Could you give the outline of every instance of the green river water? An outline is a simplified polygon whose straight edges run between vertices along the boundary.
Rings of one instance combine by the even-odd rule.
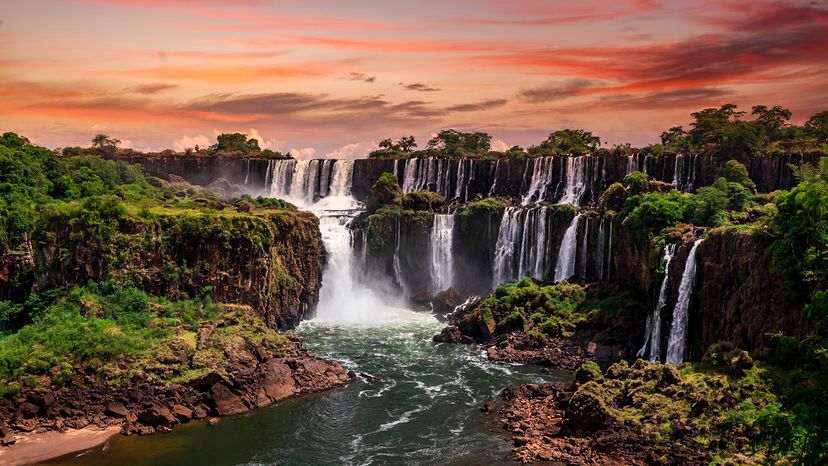
[[[480,405],[508,385],[562,379],[567,375],[542,373],[538,367],[496,364],[487,360],[481,348],[473,345],[434,344],[430,339],[442,326],[430,315],[398,309],[392,317],[376,325],[348,325],[316,320],[303,323],[296,332],[304,337],[306,346],[321,356],[340,361],[346,368],[380,377],[382,382],[372,384],[359,379],[344,387],[321,393],[296,397],[247,414],[224,418],[214,428],[200,421],[176,427],[171,433],[148,436],[114,437],[104,446],[50,461],[48,465],[155,466],[221,465],[319,465],[336,464],[359,465],[471,465],[506,464],[511,443],[492,417],[480,412]]]

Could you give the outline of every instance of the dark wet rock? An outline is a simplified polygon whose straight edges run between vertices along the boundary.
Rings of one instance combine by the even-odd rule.
[[[382,382],[381,378],[372,375],[361,371],[360,375],[363,379],[369,383],[370,383],[374,384]]]
[[[105,414],[111,417],[116,418],[125,418],[131,413],[124,405],[124,404],[118,401],[114,401],[107,404]]]
[[[464,302],[467,297],[453,287],[452,287],[447,290],[442,291],[434,295],[432,302],[434,312],[441,315],[453,312],[456,307]]]
[[[489,399],[484,402],[484,404],[480,407],[481,411],[487,414],[488,414],[494,411],[494,404],[493,400]]]
[[[179,404],[175,404],[172,408],[171,411],[173,415],[178,421],[182,423],[186,423],[190,421],[193,417],[193,410]]]
[[[413,306],[415,310],[423,311],[427,311],[431,310],[431,306],[432,296],[431,292],[427,288],[423,288],[411,295],[410,300],[411,305]]]
[[[175,416],[166,407],[155,406],[144,410],[138,414],[138,419],[142,424],[153,427],[162,426],[169,426],[175,424],[177,421]]]
[[[208,395],[209,399],[212,403],[215,411],[219,416],[224,416],[242,413],[249,410],[240,397],[234,393],[225,383],[217,383],[209,390]]]
[[[438,334],[434,335],[433,340],[434,342],[443,343],[471,343],[474,341],[472,339],[462,334],[458,328],[454,326],[450,326],[445,328]]]

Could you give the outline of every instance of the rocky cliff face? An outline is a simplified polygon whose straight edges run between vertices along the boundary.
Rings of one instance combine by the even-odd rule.
[[[718,163],[713,157],[694,154],[630,155],[611,154],[598,156],[558,156],[528,159],[443,159],[435,158],[402,160],[380,159],[358,159],[353,162],[350,178],[350,191],[355,198],[364,202],[372,186],[383,172],[394,173],[405,192],[423,189],[440,193],[448,199],[464,202],[479,198],[502,196],[518,198],[533,202],[544,201],[556,202],[561,200],[586,206],[595,203],[606,188],[632,171],[643,171],[655,180],[666,182],[683,191],[692,191],[701,186],[712,184],[717,175]],[[320,186],[304,187],[321,196],[330,191],[331,175],[318,164],[308,167],[306,161],[292,164],[291,173],[281,173],[285,166],[277,161],[253,157],[179,156],[117,156],[109,158],[142,165],[149,174],[163,178],[173,174],[184,177],[192,183],[206,186],[222,177],[252,193],[269,193],[274,177],[282,177],[290,187],[292,177],[302,175]],[[755,156],[745,163],[760,193],[790,188],[794,182],[791,165],[818,164],[819,154],[789,155]],[[292,192],[294,198],[309,194]]]
[[[170,174],[181,176],[194,184],[206,186],[220,178],[224,178],[236,185],[244,185],[259,189],[264,187],[269,176],[269,169],[271,161],[263,158],[236,156],[185,156],[181,155],[161,156],[129,155],[131,156],[107,156],[108,159],[141,165],[149,175],[168,180]]]
[[[220,320],[208,322],[191,339],[183,338],[190,331],[182,326],[177,333],[183,337],[169,339],[169,346],[153,348],[144,358],[122,358],[110,364],[102,374],[98,363],[80,363],[72,367],[71,383],[64,387],[54,385],[47,374],[37,377],[37,387],[23,386],[15,396],[0,400],[0,444],[14,443],[22,433],[83,428],[89,426],[101,428],[119,426],[124,434],[166,432],[179,424],[206,417],[231,415],[266,406],[297,394],[317,392],[345,383],[350,377],[339,364],[319,359],[303,348],[300,341],[286,337],[267,327],[249,306],[223,305]]]
[[[699,251],[699,266],[690,323],[689,353],[693,359],[700,359],[709,345],[721,341],[731,342],[737,347],[751,350],[765,347],[769,342],[769,334],[780,332],[790,336],[802,336],[807,333],[808,327],[802,310],[806,294],[797,292],[786,285],[773,266],[772,238],[736,231],[713,230],[707,236]]]
[[[151,218],[129,217],[122,219],[112,240],[101,243],[77,236],[67,225],[72,221],[63,218],[41,235],[29,241],[0,258],[0,299],[15,295],[111,277],[130,281],[151,294],[177,299],[186,294],[191,297],[207,295],[217,302],[249,305],[258,310],[270,327],[291,328],[312,314],[321,284],[323,248],[317,218],[310,214],[292,211],[266,211],[244,214],[227,210],[210,213],[160,212]]]
[[[770,334],[781,332],[791,336],[801,336],[808,330],[802,310],[804,295],[788,287],[774,268],[772,243],[773,239],[758,233],[752,233],[735,229],[715,229],[708,232],[698,250],[696,278],[690,303],[687,356],[691,360],[700,360],[710,345],[719,342],[728,342],[739,348],[755,351],[767,347]],[[613,254],[614,271],[612,280],[647,292],[650,297],[648,305],[651,309],[655,304],[663,275],[658,272],[662,250],[635,240],[625,228],[619,228]],[[678,289],[693,241],[702,232],[689,230],[684,235],[668,238],[679,243],[669,269],[663,272],[668,274],[667,304],[662,314],[664,324],[662,348],[666,347],[672,312],[678,296]]]

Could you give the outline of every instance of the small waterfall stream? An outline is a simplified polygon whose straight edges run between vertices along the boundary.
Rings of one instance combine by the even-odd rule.
[[[446,214],[435,214],[433,217],[433,222],[430,234],[431,274],[433,286],[435,291],[440,291],[445,290],[453,286],[454,274],[454,262],[453,252],[454,230],[454,215]]]
[[[660,359],[661,326],[661,312],[666,305],[669,280],[669,270],[670,264],[675,252],[676,244],[667,244],[664,249],[664,253],[662,261],[664,270],[664,276],[662,280],[656,305],[652,311],[651,315],[647,316],[646,325],[645,341],[643,346],[637,353],[637,357],[647,357],[652,361],[656,361]]]
[[[571,223],[567,229],[562,240],[559,251],[558,258],[555,270],[555,276],[554,281],[557,283],[570,278],[575,274],[575,268],[577,253],[577,237],[580,215],[575,215]]]
[[[689,253],[682,276],[679,288],[679,294],[673,312],[671,328],[668,343],[666,359],[666,363],[678,365],[683,362],[686,352],[686,345],[688,318],[690,302],[695,282],[696,268],[696,250],[703,240],[699,239],[694,244]]]

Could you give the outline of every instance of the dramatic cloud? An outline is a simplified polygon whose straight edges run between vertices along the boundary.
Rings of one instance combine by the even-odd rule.
[[[215,130],[257,132],[262,145],[283,151],[292,146],[300,154],[354,154],[368,150],[368,142],[400,134],[425,135],[443,128],[485,130],[513,144],[528,146],[555,128],[586,127],[611,143],[653,143],[662,127],[687,123],[692,110],[732,102],[744,109],[756,104],[788,106],[799,123],[826,105],[821,97],[828,94],[828,8],[824,1],[788,0],[673,2],[650,0],[584,0],[580,2],[480,0],[389,2],[381,8],[367,2],[351,2],[340,8],[330,1],[216,0],[45,0],[50,14],[42,14],[43,2],[5,2],[3,12],[3,43],[0,47],[0,127],[20,132],[53,147],[89,140],[90,126],[105,123],[107,134],[134,142],[136,147],[193,146]]]
[[[502,140],[496,138],[492,140],[491,145],[491,150],[496,151],[503,152],[508,150],[511,146],[510,146]]]
[[[595,86],[594,82],[588,79],[579,78],[576,78],[563,81],[550,83],[543,86],[529,89],[520,92],[518,97],[534,102],[541,102],[552,101],[575,95],[581,90],[590,88]]]
[[[317,151],[313,148],[302,148],[298,149],[296,148],[292,148],[288,151],[294,158],[299,159],[313,159]]]
[[[442,90],[438,88],[430,86],[426,84],[417,82],[419,83],[413,83],[407,84],[403,83],[399,83],[400,86],[407,90],[423,92],[436,92]]]
[[[199,148],[205,149],[212,144],[210,140],[206,136],[202,135],[199,135],[191,137],[189,136],[184,136],[172,142],[172,148],[178,152],[182,152],[188,149],[192,149],[199,145]]]
[[[447,108],[448,111],[457,112],[471,112],[475,111],[488,110],[506,105],[507,100],[503,99],[490,99],[474,103],[463,104],[451,106]]]
[[[346,159],[350,159],[365,158],[370,152],[379,148],[378,142],[373,141],[368,142],[358,142],[344,145],[326,153],[324,156],[325,158]]]

